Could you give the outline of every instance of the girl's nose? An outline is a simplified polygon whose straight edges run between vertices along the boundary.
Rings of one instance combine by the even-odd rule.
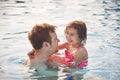
[[[65,36],[68,38],[70,38],[70,35]]]

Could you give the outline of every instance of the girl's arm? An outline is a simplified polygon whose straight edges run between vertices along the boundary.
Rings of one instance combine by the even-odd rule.
[[[58,49],[62,49],[67,48],[68,43],[66,42],[64,43],[59,45],[58,48]]]
[[[88,54],[85,48],[83,47],[84,48],[80,48],[75,55],[75,64],[76,66],[81,62],[88,59]]]

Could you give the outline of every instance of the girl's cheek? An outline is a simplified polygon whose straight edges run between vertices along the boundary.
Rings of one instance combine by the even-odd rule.
[[[67,39],[70,39],[68,38],[70,37],[66,36]]]

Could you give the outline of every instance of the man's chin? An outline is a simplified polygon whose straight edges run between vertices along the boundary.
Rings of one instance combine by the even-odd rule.
[[[50,54],[49,55],[49,56],[58,52],[58,50],[56,50]]]
[[[58,52],[58,49],[57,49],[51,54],[54,54]]]

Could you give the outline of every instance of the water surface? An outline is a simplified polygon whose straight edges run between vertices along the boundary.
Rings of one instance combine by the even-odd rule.
[[[0,49],[1,47],[0,54],[0,79],[3,80],[28,80],[28,79],[32,80],[30,76],[29,68],[23,65],[24,60],[27,58],[27,52],[32,48],[27,38],[27,33],[32,27],[34,25],[37,23],[47,22],[48,23],[54,24],[58,27],[57,31],[58,37],[62,43],[63,42],[65,41],[64,32],[65,27],[67,23],[73,20],[82,20],[86,23],[88,30],[88,36],[87,43],[85,47],[87,48],[89,55],[89,64],[85,70],[76,72],[77,71],[73,72],[81,75],[77,76],[78,80],[82,78],[84,79],[82,80],[94,80],[100,78],[98,79],[109,80],[120,80],[120,63],[119,65],[120,57],[120,25],[120,1],[118,0],[74,0],[70,1],[66,0],[20,0],[22,1],[16,0],[0,0]],[[47,77],[43,78],[43,80],[51,79],[51,80],[55,79],[56,80],[66,79],[66,80],[75,77],[75,75],[73,75],[73,77],[69,76],[66,78],[65,76],[59,77],[55,76]],[[63,75],[65,74],[59,71],[58,74]],[[42,80],[42,78],[37,79]]]

